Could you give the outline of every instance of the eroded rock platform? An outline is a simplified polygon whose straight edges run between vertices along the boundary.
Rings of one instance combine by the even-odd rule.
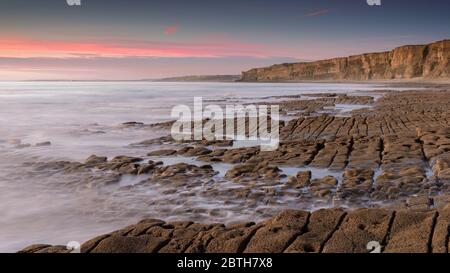
[[[225,225],[221,224],[204,224],[185,221],[167,223],[160,220],[148,219],[120,230],[94,238],[81,245],[81,253],[367,253],[374,250],[368,248],[369,242],[378,242],[383,253],[449,253],[450,206],[440,210],[405,210],[361,209],[349,211],[340,208],[319,210],[312,212],[287,210],[268,220],[258,223],[248,222]],[[23,253],[69,253],[65,246],[34,245],[19,251]]]

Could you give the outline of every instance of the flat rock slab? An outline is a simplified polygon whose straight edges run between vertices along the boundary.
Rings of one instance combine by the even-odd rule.
[[[241,253],[244,249],[250,239],[261,226],[253,223],[249,223],[241,225],[233,226],[225,230],[220,234],[211,240],[206,249],[206,253]]]
[[[210,229],[200,232],[193,240],[185,252],[190,253],[239,253],[243,251],[249,240],[260,226],[253,223],[243,223],[226,227],[226,226],[217,224],[210,226]]]
[[[434,229],[437,213],[433,211],[428,212],[406,211],[401,211],[396,213],[390,234],[388,243],[384,252],[389,253],[425,253],[430,252],[433,228]]]
[[[323,252],[328,253],[368,253],[367,244],[372,241],[379,242],[381,245],[386,235],[387,235],[391,220],[393,216],[393,212],[385,210],[375,209],[361,209],[350,213],[346,217],[338,230],[333,235],[324,247]]]
[[[267,222],[265,226],[258,230],[248,244],[244,252],[247,253],[279,253],[284,251],[292,242],[296,237],[304,232],[310,215],[308,212],[300,211],[285,211],[277,216],[273,219]]]
[[[90,253],[151,253],[156,252],[157,249],[169,240],[167,237],[155,237],[148,235],[144,235],[137,237],[115,236],[109,237],[101,241]]]
[[[323,246],[326,241],[333,233],[338,227],[342,220],[346,214],[342,209],[324,209],[312,213],[310,219],[307,229],[305,233],[297,237],[293,243],[286,249],[285,253],[318,253],[322,251]]]
[[[287,210],[266,221],[257,224],[252,222],[241,223],[230,225],[218,224],[206,224],[187,222],[176,222],[166,223],[162,221],[151,219],[145,220],[117,231],[97,237],[88,241],[81,246],[81,252],[88,253],[247,253],[365,253],[373,251],[367,247],[370,242],[378,243],[382,252],[390,253],[394,252],[409,253],[448,253],[449,245],[450,207],[437,210],[408,210],[360,209],[352,211],[337,208],[331,209],[324,209],[313,212]],[[30,246],[20,251],[22,253],[67,253],[71,252],[64,246],[54,246],[41,244]]]
[[[450,244],[449,245],[450,229],[450,207],[449,207],[437,212],[439,213],[434,231],[432,242],[432,253],[448,253],[449,248]]]

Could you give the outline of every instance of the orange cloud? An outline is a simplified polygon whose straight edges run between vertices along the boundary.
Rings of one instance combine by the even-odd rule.
[[[303,16],[307,17],[313,17],[322,15],[330,13],[332,11],[329,9],[321,9],[323,10],[319,10],[314,12],[308,13]]]

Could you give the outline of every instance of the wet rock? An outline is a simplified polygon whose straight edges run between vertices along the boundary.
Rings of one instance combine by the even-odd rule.
[[[344,171],[342,184],[338,191],[337,197],[343,200],[353,202],[357,202],[360,200],[367,199],[372,191],[374,171],[370,169],[359,169],[349,168]]]
[[[138,162],[143,161],[143,159],[138,157],[120,156],[116,156],[118,157],[114,157],[111,161],[111,163],[134,163]]]
[[[121,127],[122,126],[124,128],[130,128],[143,127],[144,125],[144,123],[140,122],[136,122],[132,121],[134,122],[128,122],[122,123]]]
[[[157,165],[153,164],[142,164],[137,167],[137,175],[147,174],[151,173],[155,169]]]
[[[180,154],[187,157],[192,157],[206,155],[211,153],[212,151],[206,148],[202,147],[200,147],[196,148],[188,149],[187,151],[179,153]]]
[[[409,168],[408,171],[411,174],[408,176],[401,175],[401,171],[397,170],[393,171],[383,171],[377,179],[375,189],[376,193],[377,191],[378,196],[382,196],[383,199],[389,199],[394,200],[399,198],[413,195],[419,193],[425,184],[425,180],[426,176],[423,169],[419,168]]]
[[[232,140],[217,140],[213,141],[202,141],[201,144],[205,146],[209,146],[224,147],[229,147],[233,146],[234,141]]]
[[[144,160],[142,158],[123,156],[118,156],[109,161],[108,162],[106,157],[91,156],[86,160],[85,164],[80,166],[87,168],[96,168],[103,171],[110,170],[115,171],[121,174],[131,174],[135,175],[138,173],[140,166],[137,162]]]
[[[221,158],[222,160],[220,161],[224,162],[234,164],[246,162],[248,159],[257,154],[259,149],[257,148],[252,147],[250,148],[230,149],[225,152]]]
[[[424,156],[420,140],[414,136],[390,135],[384,137],[384,151],[382,155],[382,163],[381,167],[382,171],[376,181],[375,194],[383,199],[387,199],[396,200],[420,193],[425,191],[430,185],[427,180],[426,169],[426,164],[424,161]]]
[[[86,170],[86,165],[83,164],[78,162],[60,161],[52,161],[50,162],[39,162],[31,163],[31,166],[37,171],[43,171],[64,172],[71,173],[74,172],[81,172]]]
[[[170,129],[173,125],[176,122],[174,121],[166,121],[168,122],[163,122],[151,124],[148,126],[152,128],[163,129]]]
[[[296,176],[294,177],[289,177],[287,182],[285,186],[283,187],[286,189],[292,188],[299,189],[309,186],[312,174],[311,171],[306,171],[302,172],[298,172]]]
[[[432,159],[433,171],[437,178],[441,179],[442,180],[450,181],[450,155],[445,154],[444,156],[442,155]]]
[[[160,166],[161,166],[165,164],[161,161],[157,161],[149,160],[148,163],[149,165]]]
[[[146,155],[150,156],[168,156],[176,154],[177,152],[176,150],[168,149],[164,150],[159,150],[151,152]]]
[[[330,197],[331,199],[332,189],[333,191],[336,187],[338,183],[337,179],[331,176],[328,176],[321,179],[313,179],[309,185],[309,191],[315,195],[315,196],[323,198],[326,197]]]
[[[92,155],[85,160],[85,164],[88,165],[94,166],[102,163],[106,163],[107,161],[107,157]]]
[[[226,173],[225,177],[231,179],[238,181],[242,179],[248,178],[252,178],[254,179],[259,178],[263,178],[273,180],[279,180],[281,171],[278,167],[269,166],[268,162],[262,162],[258,164],[251,164],[249,163],[237,165],[235,166]]]
[[[211,177],[216,175],[219,173],[206,166],[200,167],[183,163],[178,163],[180,164],[171,165],[158,168],[153,172],[152,179],[164,179],[168,178],[181,179],[180,181],[187,181],[195,177]],[[173,182],[177,182],[177,180],[173,180]]]
[[[40,147],[47,146],[51,146],[51,142],[49,141],[44,142],[36,143],[35,146]]]

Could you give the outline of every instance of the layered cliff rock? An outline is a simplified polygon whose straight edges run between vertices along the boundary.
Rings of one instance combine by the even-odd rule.
[[[280,64],[265,68],[257,68],[242,73],[242,81],[277,81],[328,80],[378,80],[401,79],[412,79],[416,78],[431,79],[450,79],[450,40],[445,40],[426,45],[410,45],[400,47],[388,52],[372,53],[347,57],[304,63],[298,63]]]

